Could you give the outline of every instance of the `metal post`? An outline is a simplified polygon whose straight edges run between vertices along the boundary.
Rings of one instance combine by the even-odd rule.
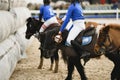
[[[11,6],[11,2],[12,1],[8,0],[9,5],[8,6],[8,11],[10,11]]]
[[[116,12],[116,20],[120,19],[119,18],[119,9],[117,7]]]

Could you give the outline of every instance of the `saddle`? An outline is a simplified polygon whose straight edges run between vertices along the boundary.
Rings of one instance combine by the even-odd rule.
[[[71,43],[73,47],[79,50],[81,49],[82,51],[86,51],[92,53],[93,53],[93,48],[96,42],[95,42],[97,38],[97,36],[95,32],[95,28],[94,27],[90,27],[86,29],[79,33],[79,35],[74,39],[76,40],[72,40]],[[83,38],[85,37],[89,39],[90,37],[90,41],[88,41],[89,43],[83,45],[82,42],[83,44]]]
[[[80,45],[87,45],[90,44],[90,42],[92,41],[92,38],[95,33],[95,28],[93,27],[89,27],[87,28],[78,34],[78,36],[76,37],[76,39],[75,39]],[[85,43],[85,42],[87,42]],[[85,41],[86,40],[86,41]],[[83,44],[82,44],[83,43]]]
[[[97,36],[98,35],[94,32],[96,31],[95,27],[90,27],[84,30],[80,33],[79,34],[75,39],[76,40],[72,40],[71,43],[71,44],[75,50],[78,54],[79,56],[80,54],[80,57],[84,59],[85,63],[88,61],[89,61],[90,58],[98,57],[102,54],[96,54],[94,51],[94,47],[96,42]],[[91,37],[91,41],[87,44],[86,45],[82,45],[82,40],[83,42],[82,38],[85,37]]]

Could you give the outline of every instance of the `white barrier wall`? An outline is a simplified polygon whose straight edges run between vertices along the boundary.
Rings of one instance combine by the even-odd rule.
[[[19,1],[25,1],[23,0],[0,0],[0,80],[9,80],[9,79],[13,72],[16,66],[17,62],[23,58],[26,58],[26,54],[25,52],[27,47],[29,47],[30,43],[33,40],[28,40],[25,38],[26,24],[26,19],[31,16],[31,14],[29,10],[27,9],[29,8],[23,7],[19,7],[17,6],[22,5],[24,6],[24,2],[19,3]],[[11,11],[7,11],[9,6],[11,7],[10,10]],[[9,1],[12,1],[9,5],[8,4]],[[12,3],[17,3],[13,5],[12,4]],[[16,6],[18,7],[14,7],[15,6]]]
[[[11,13],[7,11],[0,11],[0,42],[4,40],[13,32],[15,32],[16,29],[15,28],[14,23],[15,25],[15,20]]]
[[[8,39],[4,40],[1,44],[0,42],[0,80],[9,80],[9,78],[13,71],[16,65],[17,61],[21,59],[20,56],[21,58],[21,54],[20,45],[16,39],[14,35],[10,36]]]
[[[25,37],[26,25],[24,25],[24,26],[18,29],[14,35],[11,35],[6,39],[0,43],[0,80],[9,80],[9,79],[15,68],[18,61],[23,58],[26,58],[26,51],[25,53],[27,46],[28,48],[32,39],[31,40],[27,40]]]
[[[11,35],[5,40],[1,43],[0,44],[0,80],[9,80],[9,79],[15,68],[18,61],[23,58],[26,58],[26,54],[25,51],[28,46],[29,46],[32,39],[31,40],[27,40],[25,37],[26,26],[24,26],[22,27],[16,31],[15,35]]]
[[[24,7],[18,7],[16,8],[12,8],[10,11],[11,14],[12,12],[15,22],[14,27],[15,25],[15,29],[11,29],[14,30],[15,30],[15,31],[26,23],[26,19],[31,16],[31,14],[28,8]],[[14,32],[14,31],[13,30],[13,32]]]
[[[28,8],[22,7],[18,7],[20,8],[15,8],[11,9],[11,11],[10,12],[6,11],[2,11],[1,9],[0,14],[0,20],[1,18],[0,23],[0,42],[6,39],[9,35],[14,33],[16,30],[24,25],[25,25],[26,21],[27,18],[31,16],[30,11],[29,12]]]
[[[27,27],[26,26],[25,24],[24,26],[17,30],[16,34],[15,35],[16,40],[17,40],[20,45],[21,55],[22,58],[26,57],[26,51],[25,53],[26,48],[28,48],[30,44],[32,39],[30,40],[26,39],[25,36],[25,32]]]

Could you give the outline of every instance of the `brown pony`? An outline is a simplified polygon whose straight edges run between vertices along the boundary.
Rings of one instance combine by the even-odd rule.
[[[120,32],[120,24],[109,24],[107,25],[100,30],[99,32],[99,36],[98,41],[95,48],[95,49],[98,53],[101,48],[102,48],[102,51],[104,49],[110,52],[113,52],[117,50],[120,50],[120,34],[119,36]]]
[[[96,46],[95,47],[95,51],[99,53],[103,53],[107,58],[108,56],[109,61],[110,60],[114,63],[114,67],[111,73],[111,80],[120,80],[120,24],[109,24],[107,25],[101,29],[99,35]]]

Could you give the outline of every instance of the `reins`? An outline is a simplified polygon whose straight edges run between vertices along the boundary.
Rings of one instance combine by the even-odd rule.
[[[109,45],[107,47],[104,42],[102,45],[105,47],[106,51],[107,52],[111,52],[111,53],[116,51],[116,48],[115,48],[113,43],[110,39],[110,38],[109,34],[106,34],[105,38],[106,36],[105,43],[108,39]]]

